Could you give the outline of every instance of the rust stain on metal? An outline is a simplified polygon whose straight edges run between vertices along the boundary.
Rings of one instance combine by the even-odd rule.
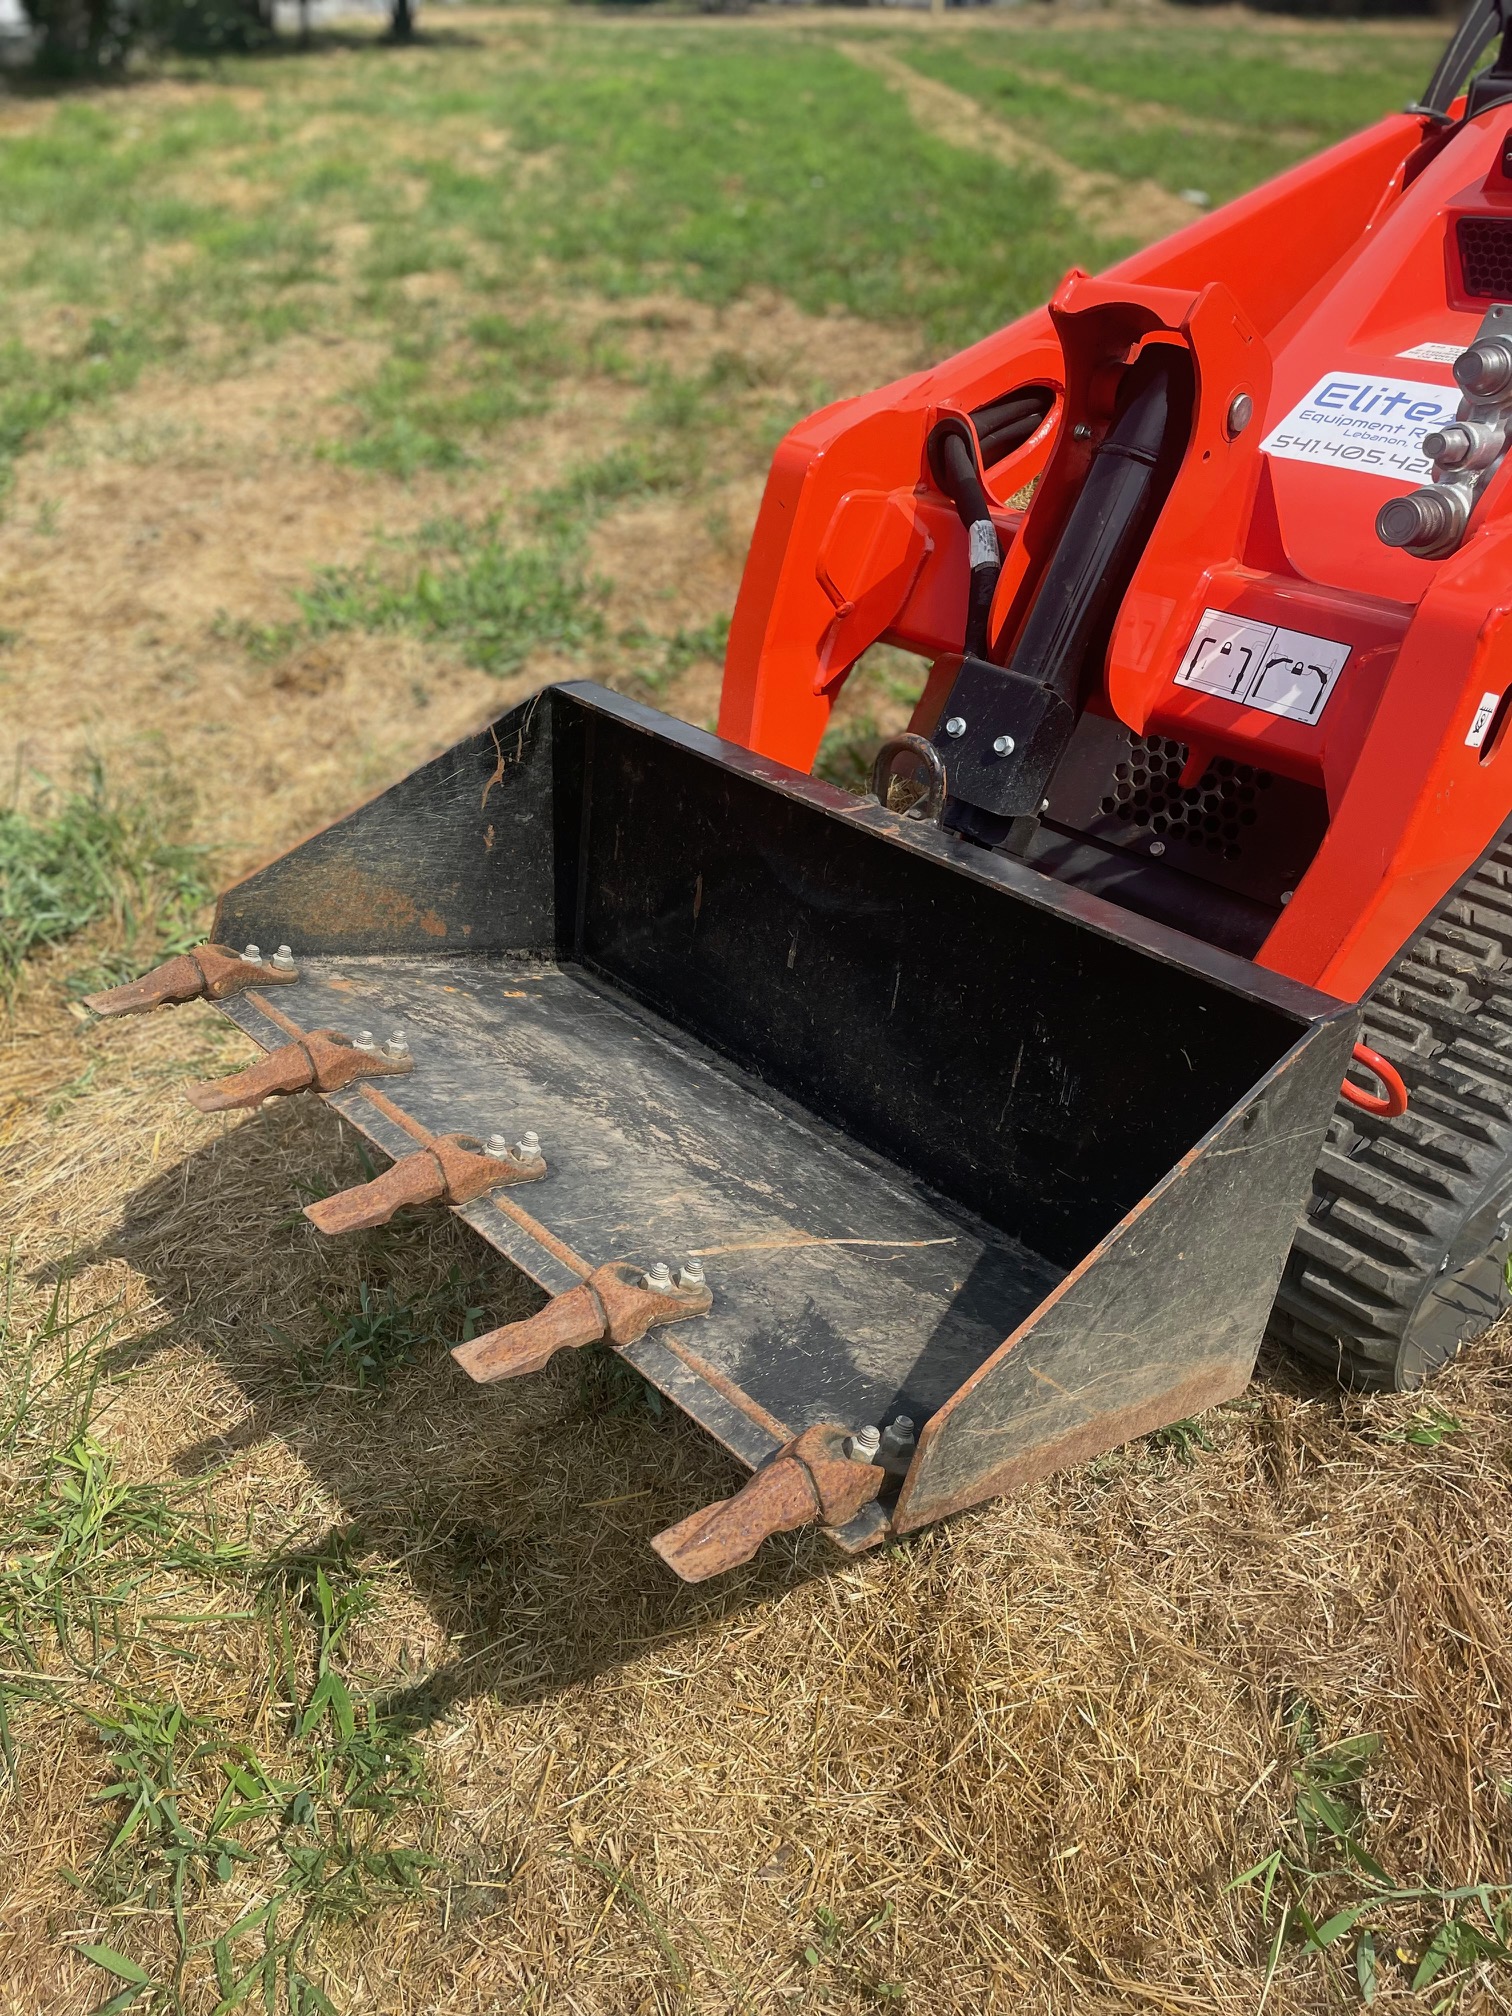
[[[375,1227],[387,1223],[401,1207],[438,1201],[455,1207],[502,1186],[539,1180],[548,1171],[543,1157],[487,1153],[476,1137],[454,1134],[429,1136],[424,1147],[396,1161],[391,1168],[375,1179],[305,1207],[305,1214],[323,1233],[332,1234]]]
[[[495,767],[484,785],[480,802],[480,811],[486,810],[489,797],[496,786],[502,783],[509,765],[522,761],[525,744],[539,700],[539,694],[533,698],[520,722],[516,735],[513,754],[506,754],[499,741],[495,724],[490,724],[488,731],[494,749]],[[486,843],[490,848],[493,843],[493,828],[489,827]]]
[[[708,1313],[713,1298],[707,1286],[652,1288],[638,1269],[618,1261],[599,1268],[577,1287],[555,1296],[533,1316],[499,1328],[454,1349],[451,1355],[475,1382],[488,1383],[537,1371],[559,1350],[607,1340],[621,1347],[638,1341],[651,1329]]]
[[[683,1337],[670,1334],[660,1341],[693,1372],[752,1421],[780,1442],[785,1442],[793,1436],[791,1426],[771,1414],[742,1389],[736,1382],[691,1348]]]
[[[492,1207],[510,1218],[538,1244],[581,1278],[586,1279],[592,1272],[591,1265],[566,1244],[506,1195],[496,1194],[488,1200]]]
[[[892,1520],[895,1532],[909,1531],[979,1503],[1023,1488],[1056,1471],[1089,1459],[1174,1421],[1195,1415],[1238,1395],[1249,1384],[1249,1365],[1222,1360],[1133,1403],[1099,1412],[1062,1433],[975,1475],[968,1486],[957,1491],[929,1494],[911,1489],[918,1474],[918,1457],[901,1494]],[[937,1426],[948,1433],[948,1419],[943,1410],[926,1427],[920,1439],[920,1454]]]
[[[302,1038],[306,1033],[302,1025],[296,1021],[272,1001],[259,997],[256,1004],[260,1012],[277,1027],[283,1030],[285,1034],[295,1039]]]
[[[377,1050],[360,1049],[348,1038],[335,1030],[317,1030],[268,1053],[257,1064],[223,1079],[186,1086],[186,1095],[201,1112],[212,1113],[240,1108],[256,1109],[270,1096],[310,1089],[331,1093],[367,1075],[401,1075],[414,1067],[408,1054],[396,1057]]]
[[[250,988],[294,984],[300,976],[292,964],[282,969],[263,959],[251,960],[230,948],[211,942],[174,957],[131,982],[82,997],[85,1005],[102,1018],[116,1017],[204,999],[221,1002]]]
[[[830,1526],[843,1526],[878,1496],[886,1474],[879,1466],[844,1455],[845,1428],[833,1423],[810,1427],[788,1443],[732,1497],[697,1512],[653,1538],[651,1545],[662,1560],[684,1581],[697,1583],[750,1561],[766,1537],[822,1520]]]
[[[375,950],[390,950],[395,937],[415,928],[430,937],[445,938],[448,926],[434,908],[420,902],[355,859],[338,856],[313,864],[301,864],[296,857],[285,863],[279,893],[284,927],[293,943],[367,946]]]
[[[360,1087],[361,1096],[372,1106],[423,1146],[428,1146],[432,1138],[430,1132],[419,1122],[414,1119],[378,1088],[365,1084]]]

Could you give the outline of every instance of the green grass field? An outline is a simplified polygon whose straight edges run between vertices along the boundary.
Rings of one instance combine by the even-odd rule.
[[[1139,189],[1218,203],[1417,94],[1437,55],[1433,28],[1184,12],[759,10],[747,15],[530,7],[434,11],[404,52],[356,28],[254,60],[165,64],[108,89],[0,94],[0,1165],[0,2012],[550,2012],[1198,2012],[1507,2009],[1512,1784],[1504,1549],[1512,1524],[1512,1352],[1493,1342],[1433,1402],[1341,1400],[1276,1364],[1242,1400],[860,1564],[799,1535],[718,1586],[671,1588],[644,1540],[735,1481],[718,1452],[606,1356],[478,1397],[444,1349],[529,1302],[438,1210],[322,1245],[299,1207],[371,1171],[330,1114],[288,1101],[240,1125],[204,1120],[176,1095],[182,1079],[234,1068],[245,1048],[208,1009],[102,1027],[76,1001],[203,931],[208,891],[551,677],[593,675],[707,722],[745,545],[773,446],[800,415],[967,343],[1140,242]],[[906,711],[921,668],[883,649],[854,674],[821,760],[847,784]]]

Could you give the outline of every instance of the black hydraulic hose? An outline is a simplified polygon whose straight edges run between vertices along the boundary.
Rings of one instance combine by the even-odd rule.
[[[1026,622],[1008,660],[1014,672],[1037,681],[1078,707],[1083,668],[1100,643],[1103,649],[1153,520],[1184,453],[1190,422],[1192,379],[1188,353],[1172,345],[1150,345],[1126,375],[1122,410],[1094,454],[1092,464],[1047,567]]]
[[[985,653],[992,600],[1002,563],[1001,547],[978,466],[976,440],[969,423],[959,416],[947,414],[931,431],[927,445],[931,472],[943,493],[951,499],[967,532],[970,584],[964,648],[969,655]]]
[[[970,586],[963,648],[967,654],[985,655],[988,644],[991,606],[1002,564],[1002,553],[980,469],[1001,460],[1035,433],[1054,402],[1049,388],[1035,387],[1007,396],[972,412],[969,418],[947,413],[931,431],[927,446],[929,467],[936,484],[954,505],[968,536]]]
[[[980,445],[982,466],[988,469],[1031,437],[1041,425],[1054,403],[1054,395],[1049,387],[1037,386],[1013,394],[973,410],[970,419]]]

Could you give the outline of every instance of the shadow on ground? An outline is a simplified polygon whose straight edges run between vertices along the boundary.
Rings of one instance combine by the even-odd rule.
[[[608,1350],[564,1352],[539,1376],[491,1389],[474,1386],[447,1356],[451,1343],[538,1306],[541,1293],[440,1207],[413,1211],[389,1227],[328,1242],[300,1215],[303,1202],[373,1173],[355,1139],[324,1105],[283,1100],[236,1126],[128,1198],[118,1230],[72,1267],[123,1260],[150,1285],[163,1318],[150,1330],[106,1348],[103,1370],[113,1379],[202,1353],[239,1388],[245,1410],[216,1433],[188,1433],[164,1453],[182,1477],[207,1476],[276,1440],[298,1460],[259,1468],[287,1472],[286,1551],[266,1564],[269,1576],[312,1572],[316,1562],[399,1568],[449,1641],[450,1655],[393,1686],[386,1707],[418,1728],[474,1693],[518,1705],[581,1682],[669,1635],[676,1636],[841,1563],[821,1538],[767,1548],[756,1566],[705,1590],[679,1585],[646,1546],[651,1534],[742,1482],[740,1468]],[[313,1481],[331,1517],[300,1530]],[[259,1503],[264,1532],[281,1524],[276,1495]],[[224,1381],[212,1382],[221,1419],[229,1412]],[[194,1379],[164,1382],[194,1396]]]
[[[519,1705],[585,1681],[663,1639],[694,1631],[844,1562],[818,1535],[767,1544],[754,1566],[699,1590],[677,1584],[646,1544],[657,1530],[736,1487],[745,1473],[609,1351],[564,1352],[538,1376],[494,1388],[475,1387],[447,1356],[451,1343],[539,1306],[540,1292],[439,1206],[410,1212],[386,1228],[326,1241],[301,1216],[304,1202],[374,1173],[357,1138],[321,1103],[281,1100],[226,1132],[128,1198],[117,1232],[73,1265],[124,1260],[150,1285],[163,1316],[155,1328],[106,1350],[107,1375],[132,1374],[171,1354],[203,1354],[233,1380],[245,1409],[225,1427],[170,1443],[167,1461],[183,1477],[209,1476],[274,1440],[290,1451],[286,1549],[265,1564],[269,1577],[310,1574],[317,1563],[400,1569],[451,1648],[418,1671],[398,1673],[383,1705],[415,1728],[476,1693]],[[1266,1389],[1319,1396],[1331,1390],[1320,1377],[1267,1349],[1257,1376]],[[300,1529],[312,1481],[331,1517]],[[282,1507],[269,1501],[262,1514],[276,1528]]]

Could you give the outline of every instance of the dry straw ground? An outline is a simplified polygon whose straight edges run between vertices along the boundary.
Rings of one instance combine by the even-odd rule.
[[[1357,2003],[1373,1949],[1377,2008],[1507,2008],[1507,1976],[1461,1936],[1429,1987],[1410,1987],[1444,1920],[1483,1929],[1500,1900],[1444,1897],[1512,1870],[1511,1338],[1493,1337],[1428,1400],[1343,1398],[1270,1357],[1241,1401],[857,1563],[797,1537],[710,1589],[672,1587],[645,1539],[733,1480],[706,1440],[600,1361],[561,1364],[518,1388],[478,1392],[444,1355],[466,1324],[524,1306],[529,1293],[434,1211],[332,1247],[297,1215],[303,1199],[361,1173],[355,1148],[325,1110],[286,1102],[251,1120],[204,1120],[175,1095],[181,1078],[233,1067],[242,1042],[206,1009],[97,1028],[73,1005],[69,976],[115,955],[126,923],[106,913],[79,939],[27,961],[0,1054],[4,1235],[13,1242],[0,1417],[0,1733],[0,2010],[259,2006],[382,2012],[845,2011],[1295,2013]],[[374,310],[361,220],[334,227],[322,255],[335,309],[241,352],[208,320],[113,398],[67,413],[22,453],[0,527],[5,754],[33,811],[40,777],[76,781],[86,753],[229,876],[562,667],[628,678],[698,720],[714,707],[713,621],[730,607],[774,420],[917,362],[920,333],[748,287],[721,303],[673,286],[623,299],[533,268],[529,299],[572,364],[543,418],[527,412],[440,468],[319,452],[355,440],[399,300],[423,327],[443,395],[478,359],[455,266],[400,275]],[[587,571],[605,577],[597,632],[497,678],[423,628],[289,626],[316,565],[387,568],[431,520],[528,524],[531,496],[571,480],[586,439],[602,458],[686,442],[667,406],[718,357],[721,421],[694,476],[599,497]],[[270,75],[146,84],[99,116],[144,122],[240,92],[251,111],[298,90],[298,144],[314,147],[365,57],[335,50],[313,86]],[[559,62],[513,18],[479,17],[470,47],[416,56],[448,90],[472,64]],[[392,155],[500,160],[514,143],[459,111],[392,134]],[[258,170],[243,138],[186,177],[218,204],[252,203]],[[1322,1955],[1271,1934],[1299,1896],[1315,1913],[1369,1903]],[[853,725],[897,719],[900,672],[884,662],[851,695]],[[38,290],[30,341],[69,345],[72,308]],[[0,134],[47,131],[66,105],[0,105]],[[1272,1857],[1272,1900],[1233,1879]]]

